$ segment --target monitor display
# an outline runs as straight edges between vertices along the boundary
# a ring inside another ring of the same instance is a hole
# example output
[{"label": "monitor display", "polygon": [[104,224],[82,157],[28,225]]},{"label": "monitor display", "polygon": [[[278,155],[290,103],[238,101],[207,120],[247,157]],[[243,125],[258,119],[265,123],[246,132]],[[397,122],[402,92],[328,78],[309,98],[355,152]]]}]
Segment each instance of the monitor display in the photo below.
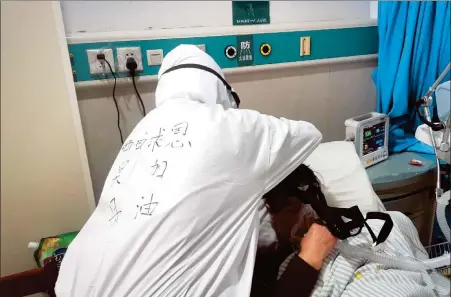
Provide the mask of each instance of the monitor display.
[{"label": "monitor display", "polygon": [[367,127],[363,129],[363,135],[362,156],[363,156],[384,148],[385,136],[385,122],[380,122],[380,123]]}]

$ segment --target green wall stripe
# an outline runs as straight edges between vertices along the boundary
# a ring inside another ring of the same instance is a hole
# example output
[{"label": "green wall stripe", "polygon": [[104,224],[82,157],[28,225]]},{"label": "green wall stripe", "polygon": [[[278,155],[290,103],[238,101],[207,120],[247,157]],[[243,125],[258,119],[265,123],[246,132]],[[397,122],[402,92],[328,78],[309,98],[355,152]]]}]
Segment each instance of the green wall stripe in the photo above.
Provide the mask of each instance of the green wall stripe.
[{"label": "green wall stripe", "polygon": [[[373,54],[378,52],[378,39],[377,26],[369,26],[361,27],[304,31],[254,34],[253,41],[254,65],[262,65],[344,57]],[[72,66],[76,73],[76,81],[87,81],[99,79],[104,79],[103,75],[90,75],[86,50],[91,49],[112,48],[116,58],[116,47],[130,47],[139,46],[142,52],[143,60],[143,70],[139,75],[157,75],[160,66],[147,66],[146,50],[153,49],[163,49],[164,55],[180,44],[205,44],[207,53],[213,57],[221,68],[234,68],[239,67],[236,59],[230,60],[224,54],[225,48],[230,45],[237,46],[237,36],[233,35],[219,36],[149,40],[103,42],[72,44],[68,45],[69,51],[72,55]],[[311,56],[300,56],[300,38],[304,36],[311,36]],[[273,50],[269,56],[262,56],[259,51],[261,43],[269,43]]]}]

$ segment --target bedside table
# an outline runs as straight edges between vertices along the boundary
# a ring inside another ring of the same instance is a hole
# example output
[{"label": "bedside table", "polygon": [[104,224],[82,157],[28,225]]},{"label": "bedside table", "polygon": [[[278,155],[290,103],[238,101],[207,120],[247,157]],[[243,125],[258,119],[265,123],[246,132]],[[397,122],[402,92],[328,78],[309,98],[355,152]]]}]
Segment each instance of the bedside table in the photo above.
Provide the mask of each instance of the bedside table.
[{"label": "bedside table", "polygon": [[[418,231],[421,242],[425,246],[430,245],[434,223],[436,203],[435,199],[436,173],[436,167],[435,156],[408,152],[391,155],[387,160],[367,168],[367,172],[370,178],[374,190],[382,201],[387,211],[398,211],[403,213],[411,219]],[[423,162],[423,166],[413,166],[408,163],[413,159],[419,160]]]}]

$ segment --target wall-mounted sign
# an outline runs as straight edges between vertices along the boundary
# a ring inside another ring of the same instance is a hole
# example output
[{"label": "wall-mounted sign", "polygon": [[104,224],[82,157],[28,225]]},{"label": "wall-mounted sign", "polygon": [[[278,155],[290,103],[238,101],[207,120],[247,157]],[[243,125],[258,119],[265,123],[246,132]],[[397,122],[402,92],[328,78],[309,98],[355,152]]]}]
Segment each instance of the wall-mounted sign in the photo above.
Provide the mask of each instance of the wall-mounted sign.
[{"label": "wall-mounted sign", "polygon": [[269,6],[270,1],[232,1],[233,21],[233,25],[242,25],[265,24],[270,24],[270,15]]},{"label": "wall-mounted sign", "polygon": [[236,58],[238,63],[238,66],[250,66],[254,65],[253,46],[253,35],[238,35],[237,38],[237,54]]}]

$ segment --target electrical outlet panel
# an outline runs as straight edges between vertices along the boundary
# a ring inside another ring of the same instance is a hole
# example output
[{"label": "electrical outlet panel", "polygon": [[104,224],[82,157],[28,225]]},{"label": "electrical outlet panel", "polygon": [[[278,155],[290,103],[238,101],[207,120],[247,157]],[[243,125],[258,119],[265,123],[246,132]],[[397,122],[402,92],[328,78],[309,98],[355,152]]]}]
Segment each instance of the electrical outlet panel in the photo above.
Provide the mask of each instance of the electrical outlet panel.
[{"label": "electrical outlet panel", "polygon": [[143,64],[142,59],[141,48],[139,47],[124,47],[120,48],[116,48],[117,52],[118,72],[127,72],[129,71],[126,66],[127,59],[130,58],[134,58],[137,64],[137,68],[136,71],[142,71],[143,69]]},{"label": "electrical outlet panel", "polygon": [[148,64],[150,66],[156,65],[160,65],[162,64],[163,56],[163,51],[162,49],[158,49],[156,50],[148,50],[146,51]]},{"label": "electrical outlet panel", "polygon": [[[378,29],[376,25],[363,27],[343,28],[337,30],[321,29],[317,31],[293,30],[289,32],[274,32],[270,30],[266,33],[248,32],[252,35],[222,34],[197,37],[192,36],[184,38],[178,37],[170,38],[166,36],[151,38],[132,38],[124,40],[110,41],[105,40],[79,41],[74,40],[68,45],[73,71],[74,69],[77,82],[82,82],[102,80],[109,80],[113,77],[107,72],[99,74],[91,74],[94,68],[87,63],[87,50],[95,50],[91,64],[98,62],[94,54],[103,49],[112,49],[114,60],[110,60],[119,77],[129,77],[129,72],[119,72],[117,53],[117,48],[135,48],[142,54],[142,67],[138,60],[139,67],[142,71],[136,73],[140,76],[156,76],[160,68],[158,64],[164,60],[164,56],[180,44],[189,44],[196,45],[203,50],[204,46],[208,53],[218,64],[222,69],[234,69],[240,67],[246,67],[270,65],[281,65],[285,63],[293,63],[307,60],[311,61],[330,58],[344,58],[350,55],[355,56],[377,54],[378,48]],[[238,48],[241,44],[248,45],[250,50],[246,55],[252,55],[252,59],[240,64]],[[346,41],[346,50],[337,50],[336,47],[330,46],[332,40]],[[263,51],[266,47],[261,49],[264,54],[260,54],[260,46],[265,43],[270,44],[272,50],[269,56],[262,56],[269,51]],[[162,60],[160,53],[151,52],[156,50],[162,50],[164,55]],[[122,71],[125,71],[126,60],[122,59]],[[105,71],[99,66],[93,73]]]},{"label": "electrical outlet panel", "polygon": [[99,74],[110,73],[111,71],[105,61],[98,60],[97,55],[101,53],[105,54],[105,59],[109,62],[114,72],[115,67],[114,58],[112,49],[94,49],[92,50],[87,50],[87,56],[89,65],[89,69],[91,74]]}]

